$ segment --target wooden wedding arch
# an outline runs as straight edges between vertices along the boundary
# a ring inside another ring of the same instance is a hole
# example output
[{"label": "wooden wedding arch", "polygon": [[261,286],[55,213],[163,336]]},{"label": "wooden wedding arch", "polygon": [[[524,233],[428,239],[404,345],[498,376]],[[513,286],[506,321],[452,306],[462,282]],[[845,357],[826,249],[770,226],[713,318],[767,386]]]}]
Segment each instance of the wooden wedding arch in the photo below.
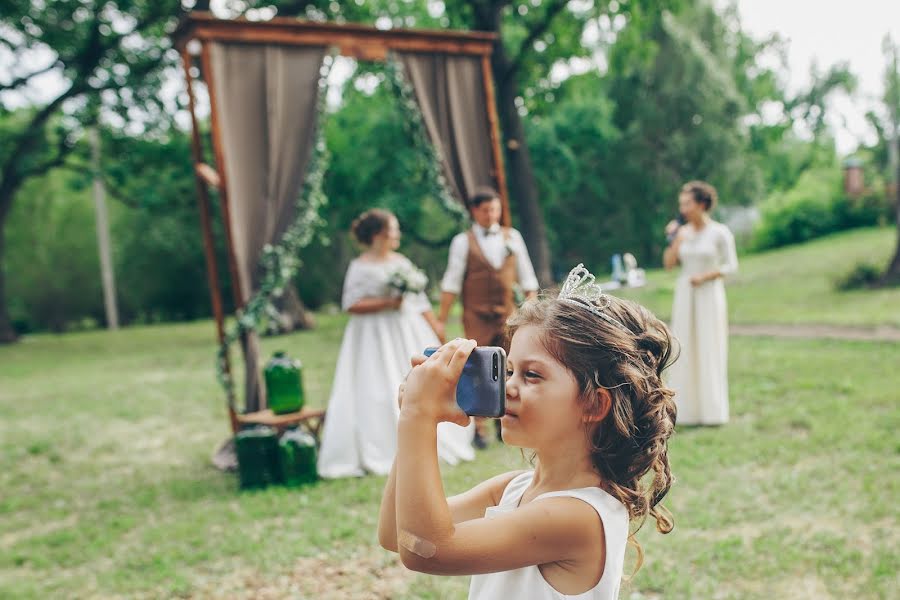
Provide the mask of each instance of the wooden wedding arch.
[{"label": "wooden wedding arch", "polygon": [[[209,187],[217,188],[223,222],[234,305],[239,309],[248,302],[247,281],[242,281],[235,250],[235,228],[231,215],[235,198],[229,192],[229,174],[225,166],[230,150],[223,138],[222,97],[217,92],[211,49],[215,45],[252,45],[282,48],[313,46],[325,46],[343,56],[365,61],[386,61],[391,53],[399,52],[449,56],[461,56],[477,59],[480,65],[480,82],[487,121],[491,182],[502,198],[504,223],[509,226],[510,216],[491,66],[491,54],[497,39],[493,33],[430,30],[382,29],[362,25],[313,22],[289,18],[274,18],[268,21],[228,20],[217,18],[210,13],[193,12],[183,21],[173,35],[175,46],[180,54],[185,77],[192,128],[192,148],[196,179],[196,186],[209,287],[219,343],[225,340],[225,317],[219,284],[218,267],[214,251]],[[194,82],[199,75],[206,81],[210,106],[210,129],[213,165],[204,156],[204,147],[198,122]],[[240,420],[230,400],[231,424],[235,431],[240,427]],[[242,344],[246,369],[259,367],[248,360],[247,345]],[[225,367],[230,374],[231,366],[226,354]],[[432,136],[432,140],[441,152],[440,141]]]}]

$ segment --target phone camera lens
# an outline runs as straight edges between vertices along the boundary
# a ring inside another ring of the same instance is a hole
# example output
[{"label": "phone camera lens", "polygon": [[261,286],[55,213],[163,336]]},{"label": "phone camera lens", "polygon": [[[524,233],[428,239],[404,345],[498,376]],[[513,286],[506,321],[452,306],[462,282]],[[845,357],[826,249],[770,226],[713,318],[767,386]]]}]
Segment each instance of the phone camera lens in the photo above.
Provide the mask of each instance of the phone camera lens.
[{"label": "phone camera lens", "polygon": [[494,381],[497,381],[499,377],[499,359],[497,354],[494,354],[492,364],[493,370],[492,372]]}]

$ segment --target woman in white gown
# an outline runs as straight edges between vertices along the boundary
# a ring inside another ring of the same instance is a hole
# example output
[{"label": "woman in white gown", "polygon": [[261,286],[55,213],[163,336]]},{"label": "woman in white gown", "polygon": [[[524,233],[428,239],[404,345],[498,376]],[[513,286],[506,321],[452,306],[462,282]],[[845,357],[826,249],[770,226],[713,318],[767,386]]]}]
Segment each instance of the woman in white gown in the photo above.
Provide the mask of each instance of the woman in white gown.
[{"label": "woman in white gown", "polygon": [[716,425],[727,423],[729,416],[728,383],[728,325],[724,278],[736,272],[738,266],[734,238],[727,226],[712,220],[709,213],[717,201],[716,189],[705,182],[693,181],[684,185],[679,196],[679,211],[686,224],[680,226],[675,220],[667,226],[667,233],[673,240],[663,255],[666,269],[681,264],[682,270],[675,284],[672,314],[672,332],[680,342],[681,354],[669,370],[670,386],[676,391],[677,424]]},{"label": "woman in white gown", "polygon": [[[397,449],[398,389],[410,368],[410,359],[428,347],[439,345],[443,332],[424,293],[401,295],[389,286],[392,273],[413,266],[409,259],[395,251],[399,245],[400,231],[397,219],[390,212],[374,209],[360,216],[353,224],[353,234],[366,250],[350,263],[344,282],[342,308],[351,314],[341,345],[325,422],[318,462],[319,475],[328,478],[361,476],[367,473],[388,475]],[[440,458],[450,464],[473,459],[472,429],[445,422],[438,431],[438,449]]]}]

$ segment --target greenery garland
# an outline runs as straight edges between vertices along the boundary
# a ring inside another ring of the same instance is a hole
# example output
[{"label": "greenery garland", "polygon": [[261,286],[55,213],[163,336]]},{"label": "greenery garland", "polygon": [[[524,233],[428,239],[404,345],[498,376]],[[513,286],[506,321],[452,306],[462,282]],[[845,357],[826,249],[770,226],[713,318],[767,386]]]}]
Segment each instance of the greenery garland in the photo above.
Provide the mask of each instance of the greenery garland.
[{"label": "greenery garland", "polygon": [[278,315],[273,301],[282,295],[302,264],[299,252],[311,242],[318,227],[323,221],[319,212],[329,201],[323,190],[324,177],[330,162],[330,155],[325,142],[323,120],[325,114],[328,71],[333,63],[326,60],[318,82],[317,117],[315,141],[303,187],[295,201],[295,218],[276,245],[266,244],[263,248],[260,263],[262,275],[259,288],[243,308],[237,311],[235,321],[228,327],[224,339],[217,352],[216,365],[217,380],[226,392],[229,403],[233,408],[235,403],[234,380],[227,367],[230,348],[245,332],[259,331],[275,321]]},{"label": "greenery garland", "polygon": [[453,197],[442,167],[443,161],[439,148],[432,143],[424,122],[420,106],[415,97],[414,91],[405,76],[403,65],[394,53],[389,53],[386,62],[386,80],[400,102],[402,111],[407,117],[404,121],[404,126],[416,150],[425,157],[424,166],[430,194],[439,201],[441,207],[456,219],[461,230],[468,226],[469,214],[463,204]]},{"label": "greenery garland", "polygon": [[[217,352],[216,365],[217,380],[225,391],[230,405],[235,408],[234,380],[227,367],[230,348],[246,332],[259,331],[278,317],[272,300],[281,296],[301,266],[300,251],[311,242],[318,225],[323,222],[319,211],[329,202],[323,188],[324,178],[330,162],[330,155],[325,142],[323,121],[326,106],[327,78],[331,63],[327,62],[319,80],[316,140],[303,188],[296,200],[296,217],[277,244],[264,246],[260,264],[262,275],[259,288],[243,308],[238,310],[235,321],[228,327],[224,339]],[[416,150],[425,158],[424,165],[431,195],[437,199],[444,210],[456,219],[461,228],[468,225],[469,215],[463,205],[453,197],[443,171],[440,151],[430,140],[419,105],[413,91],[404,74],[403,64],[392,53],[386,62],[387,82],[396,95],[406,116],[405,127]]]}]

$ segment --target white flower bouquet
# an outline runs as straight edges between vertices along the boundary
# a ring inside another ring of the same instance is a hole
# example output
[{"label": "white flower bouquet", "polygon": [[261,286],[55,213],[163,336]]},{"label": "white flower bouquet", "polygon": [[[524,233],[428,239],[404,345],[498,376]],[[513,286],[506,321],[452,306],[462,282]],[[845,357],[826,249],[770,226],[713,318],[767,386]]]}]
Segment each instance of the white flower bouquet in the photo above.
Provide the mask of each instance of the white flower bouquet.
[{"label": "white flower bouquet", "polygon": [[425,291],[428,281],[427,277],[421,270],[410,264],[402,267],[393,272],[390,277],[388,282],[388,286],[401,294],[410,293],[419,293]]}]

